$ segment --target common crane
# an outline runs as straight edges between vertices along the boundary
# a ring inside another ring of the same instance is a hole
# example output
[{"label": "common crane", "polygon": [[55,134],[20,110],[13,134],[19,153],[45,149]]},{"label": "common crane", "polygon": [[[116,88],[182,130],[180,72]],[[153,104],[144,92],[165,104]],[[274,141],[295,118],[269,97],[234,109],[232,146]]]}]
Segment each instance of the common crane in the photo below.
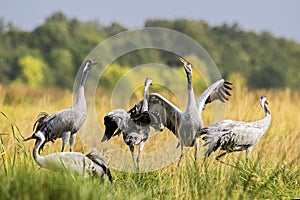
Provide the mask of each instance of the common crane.
[{"label": "common crane", "polygon": [[206,149],[205,156],[207,157],[214,151],[218,149],[225,150],[225,152],[217,156],[216,159],[221,162],[230,166],[237,167],[219,159],[228,153],[246,150],[246,159],[248,160],[251,152],[254,146],[260,141],[261,137],[265,134],[269,127],[271,122],[271,115],[266,105],[268,104],[266,96],[260,96],[260,104],[265,113],[265,117],[258,121],[250,122],[246,122],[229,120],[225,120],[221,121],[202,129],[200,134],[207,134],[202,138],[206,143],[202,146],[207,146],[207,151]]},{"label": "common crane", "polygon": [[203,125],[202,116],[202,112],[204,109],[206,104],[210,103],[216,100],[220,100],[222,102],[226,101],[230,95],[229,90],[232,90],[230,82],[225,81],[222,79],[217,81],[207,88],[197,100],[195,98],[194,91],[192,85],[192,66],[189,62],[182,58],[179,58],[180,62],[182,63],[185,70],[187,76],[188,88],[188,101],[187,106],[185,111],[183,112],[173,104],[165,98],[159,94],[155,93],[150,94],[148,102],[149,112],[158,112],[162,120],[163,125],[173,132],[179,140],[179,144],[181,148],[181,155],[178,164],[179,164],[183,156],[183,146],[190,147],[195,146],[195,161],[197,158],[197,153],[199,146],[199,141],[198,134]]},{"label": "common crane", "polygon": [[72,151],[74,143],[76,138],[76,134],[83,124],[86,118],[86,114],[87,110],[86,106],[86,102],[84,94],[84,87],[88,74],[91,69],[96,63],[92,60],[87,60],[84,65],[83,72],[81,78],[79,87],[77,93],[77,99],[75,103],[72,107],[68,108],[50,115],[50,114],[43,112],[39,114],[38,118],[35,123],[33,128],[35,132],[40,131],[44,133],[46,138],[45,143],[49,141],[53,141],[58,138],[62,138],[62,147],[61,151],[63,151],[67,142],[69,141],[70,147],[70,151]]},{"label": "common crane", "polygon": [[44,133],[40,131],[36,131],[33,135],[24,140],[25,141],[36,139],[35,145],[33,149],[33,155],[34,159],[38,165],[42,167],[56,172],[58,171],[62,171],[68,170],[77,174],[81,174],[85,177],[93,176],[102,178],[106,174],[111,182],[112,181],[112,177],[109,169],[104,159],[95,153],[91,152],[85,155],[81,153],[77,152],[62,152],[54,153],[44,156],[40,156],[40,151],[42,146],[46,140]]},{"label": "common crane", "polygon": [[[111,111],[104,117],[105,131],[104,135],[101,141],[102,142],[109,140],[112,137],[120,134],[121,132],[123,135],[123,140],[129,147],[134,164],[138,169],[139,167],[140,155],[148,138],[151,126],[157,131],[163,131],[163,125],[160,116],[155,112],[148,112],[148,93],[149,87],[152,83],[152,78],[146,78],[144,85],[144,97],[142,101],[127,112],[123,109],[116,109]],[[135,146],[139,146],[138,154],[135,160],[134,152]]]}]

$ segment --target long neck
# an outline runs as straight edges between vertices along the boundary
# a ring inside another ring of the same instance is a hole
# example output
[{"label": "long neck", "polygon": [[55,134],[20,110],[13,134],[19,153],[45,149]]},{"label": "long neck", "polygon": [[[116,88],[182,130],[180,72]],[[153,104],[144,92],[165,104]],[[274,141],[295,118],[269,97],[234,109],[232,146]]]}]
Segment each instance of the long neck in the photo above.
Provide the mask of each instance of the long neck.
[{"label": "long neck", "polygon": [[86,81],[89,70],[84,69],[82,75],[80,82],[80,84],[77,92],[77,96],[76,103],[74,103],[78,105],[86,106],[85,96],[84,92],[85,90],[84,88]]},{"label": "long neck", "polygon": [[37,140],[35,145],[33,149],[33,155],[34,159],[38,165],[43,166],[43,158],[44,157],[40,156],[39,152],[42,145],[43,141],[39,140]]},{"label": "long neck", "polygon": [[149,84],[146,84],[144,88],[144,93],[143,104],[142,111],[148,111],[148,92]]},{"label": "long neck", "polygon": [[271,123],[271,114],[269,110],[267,108],[265,104],[263,105],[262,106],[262,107],[265,113],[265,117],[261,120],[260,121],[262,122],[262,126],[264,130],[261,135],[261,136],[264,135],[264,134],[268,129]]},{"label": "long neck", "polygon": [[194,92],[192,84],[192,75],[189,73],[187,73],[188,89],[188,102],[186,110],[194,109],[193,108],[195,105],[196,107],[195,95],[194,97]]},{"label": "long neck", "polygon": [[271,115],[270,112],[266,106],[267,105],[263,105],[263,107],[265,114],[266,117]]}]

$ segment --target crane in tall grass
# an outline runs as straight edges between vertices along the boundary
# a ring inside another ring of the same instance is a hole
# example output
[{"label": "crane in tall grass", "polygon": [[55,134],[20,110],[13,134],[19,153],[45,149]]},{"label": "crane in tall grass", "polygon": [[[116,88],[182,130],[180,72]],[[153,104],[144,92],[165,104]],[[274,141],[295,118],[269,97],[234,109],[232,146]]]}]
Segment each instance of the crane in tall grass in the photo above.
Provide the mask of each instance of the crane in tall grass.
[{"label": "crane in tall grass", "polygon": [[271,115],[266,105],[268,104],[266,96],[260,96],[260,105],[265,113],[265,117],[260,120],[252,122],[247,122],[228,120],[224,120],[216,123],[212,125],[206,127],[201,130],[200,135],[205,134],[203,139],[206,143],[202,146],[207,146],[207,151],[206,149],[205,156],[207,157],[214,151],[218,149],[225,150],[225,152],[217,156],[216,159],[221,162],[230,166],[237,167],[221,160],[220,158],[231,152],[240,151],[246,150],[246,159],[248,159],[253,148],[260,140],[263,135],[265,134],[269,127],[271,122]]},{"label": "crane in tall grass", "polygon": [[34,159],[39,166],[43,167],[56,172],[59,171],[64,171],[68,170],[77,174],[81,174],[85,177],[93,176],[102,178],[106,174],[111,182],[112,181],[112,177],[109,169],[104,159],[98,155],[91,151],[91,152],[85,155],[81,153],[77,152],[62,152],[54,153],[44,156],[40,156],[40,151],[42,146],[46,140],[44,133],[40,131],[36,131],[33,135],[24,140],[25,141],[36,139],[35,145],[33,149],[33,155]]},{"label": "crane in tall grass", "polygon": [[96,63],[92,60],[87,60],[84,64],[84,66],[81,78],[79,87],[77,93],[77,98],[75,104],[71,107],[52,114],[50,114],[43,112],[39,114],[38,118],[34,124],[34,132],[40,131],[45,134],[45,142],[53,141],[58,138],[62,138],[62,147],[61,151],[63,151],[67,142],[69,141],[70,147],[70,151],[72,151],[74,143],[76,138],[76,134],[83,124],[86,118],[87,109],[86,106],[86,102],[84,94],[84,88],[88,74],[91,69]]},{"label": "crane in tall grass", "polygon": [[[104,117],[105,131],[104,135],[101,141],[102,142],[109,140],[112,137],[120,134],[121,132],[123,135],[123,140],[129,147],[133,161],[136,167],[139,168],[140,155],[148,138],[151,126],[157,131],[163,130],[163,125],[160,116],[155,112],[148,112],[148,93],[149,87],[152,83],[152,78],[146,78],[144,85],[144,97],[142,101],[127,112],[123,109],[116,109],[111,111]],[[135,146],[139,146],[139,152],[135,160],[134,151]]]},{"label": "crane in tall grass", "polygon": [[232,90],[230,82],[225,81],[222,79],[217,81],[207,88],[196,101],[192,83],[192,66],[189,62],[182,58],[179,58],[180,62],[182,63],[186,73],[188,85],[187,84],[188,92],[188,101],[187,106],[185,111],[183,112],[173,104],[165,98],[159,94],[153,93],[149,95],[148,102],[149,112],[157,112],[161,116],[163,125],[173,132],[179,140],[179,144],[177,145],[181,147],[181,155],[178,164],[179,164],[183,155],[183,147],[195,147],[195,161],[197,158],[197,153],[199,146],[199,139],[198,135],[203,125],[202,116],[202,112],[204,109],[206,104],[210,103],[216,100],[220,100],[222,102],[226,101],[230,95],[229,90]]}]

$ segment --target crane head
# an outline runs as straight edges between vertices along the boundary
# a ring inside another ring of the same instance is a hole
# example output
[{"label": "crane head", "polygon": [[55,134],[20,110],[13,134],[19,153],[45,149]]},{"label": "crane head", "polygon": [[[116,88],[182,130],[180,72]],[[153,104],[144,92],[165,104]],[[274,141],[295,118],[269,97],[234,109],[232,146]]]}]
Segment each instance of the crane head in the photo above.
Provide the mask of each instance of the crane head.
[{"label": "crane head", "polygon": [[260,99],[260,105],[264,110],[265,112],[270,114],[270,112],[267,107],[266,105],[268,105],[267,98],[266,96],[261,96]]},{"label": "crane head", "polygon": [[185,70],[187,74],[192,74],[192,67],[191,63],[190,63],[186,60],[184,58],[180,57],[179,60],[183,65]]},{"label": "crane head", "polygon": [[144,85],[147,86],[148,85],[152,85],[152,79],[149,77],[148,76],[145,80]]},{"label": "crane head", "polygon": [[46,142],[45,136],[44,136],[43,132],[39,131],[36,131],[34,134],[27,138],[22,141],[26,141],[34,139],[36,140],[35,146],[36,145],[39,143],[41,143],[41,145],[39,149],[39,152],[42,148],[43,150],[44,145]]},{"label": "crane head", "polygon": [[91,69],[95,64],[98,64],[94,61],[96,60],[94,59],[90,60],[87,60],[84,65],[84,71]]},{"label": "crane head", "polygon": [[265,96],[261,96],[260,99],[261,105],[265,105],[264,104],[268,105],[267,97]]}]

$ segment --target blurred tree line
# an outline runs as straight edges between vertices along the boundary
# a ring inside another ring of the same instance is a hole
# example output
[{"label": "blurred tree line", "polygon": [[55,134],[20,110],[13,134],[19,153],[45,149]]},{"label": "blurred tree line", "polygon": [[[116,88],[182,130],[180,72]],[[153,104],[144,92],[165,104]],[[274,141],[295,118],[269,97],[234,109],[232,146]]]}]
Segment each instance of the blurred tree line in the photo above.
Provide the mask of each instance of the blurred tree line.
[{"label": "blurred tree line", "polygon": [[[57,12],[45,20],[44,24],[29,32],[23,31],[1,18],[0,19],[0,84],[8,84],[17,82],[35,86],[52,86],[72,89],[76,73],[83,60],[94,47],[107,38],[128,29],[117,22],[105,26],[96,21],[88,22],[82,22],[75,18],[69,19],[62,12]],[[181,19],[174,20],[149,20],[145,21],[145,27],[162,27],[176,30],[189,36],[199,42],[207,51],[215,62],[224,78],[234,75],[246,80],[246,85],[251,88],[283,88],[287,87],[298,89],[300,77],[300,44],[287,39],[273,37],[269,32],[257,33],[249,31],[243,31],[237,24],[216,26],[209,26],[206,22]],[[180,66],[173,54],[156,50],[146,49],[136,51],[134,55],[130,54],[121,56],[113,65],[118,65],[115,70],[119,70],[123,67],[133,66],[149,62],[156,62],[176,67]],[[108,88],[110,79],[103,80]]]}]

